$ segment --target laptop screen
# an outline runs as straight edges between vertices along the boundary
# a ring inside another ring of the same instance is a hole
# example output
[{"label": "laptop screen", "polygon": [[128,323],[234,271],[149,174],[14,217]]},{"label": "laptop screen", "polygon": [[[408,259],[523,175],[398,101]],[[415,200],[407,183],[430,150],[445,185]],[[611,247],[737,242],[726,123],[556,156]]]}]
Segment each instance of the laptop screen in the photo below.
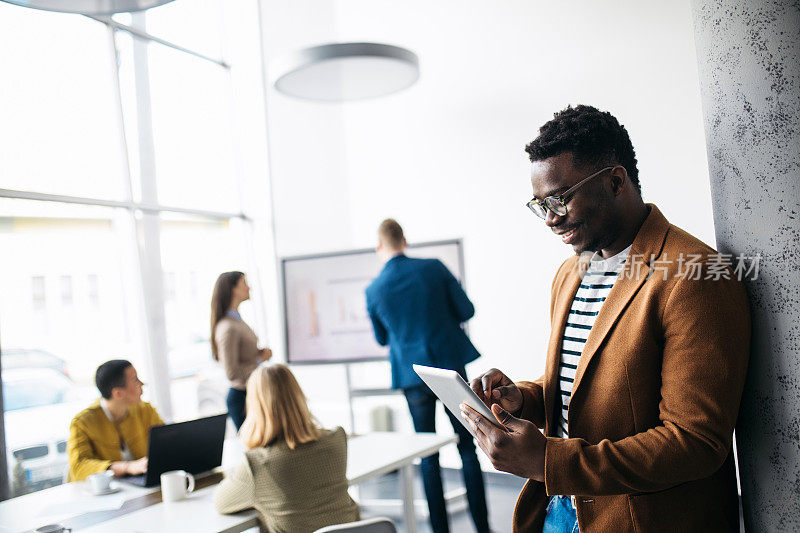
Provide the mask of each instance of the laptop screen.
[{"label": "laptop screen", "polygon": [[227,414],[221,414],[193,420],[150,428],[148,454],[148,466],[144,486],[153,486],[160,483],[160,474],[173,470],[184,470],[192,474],[197,474],[209,471],[221,465]]}]

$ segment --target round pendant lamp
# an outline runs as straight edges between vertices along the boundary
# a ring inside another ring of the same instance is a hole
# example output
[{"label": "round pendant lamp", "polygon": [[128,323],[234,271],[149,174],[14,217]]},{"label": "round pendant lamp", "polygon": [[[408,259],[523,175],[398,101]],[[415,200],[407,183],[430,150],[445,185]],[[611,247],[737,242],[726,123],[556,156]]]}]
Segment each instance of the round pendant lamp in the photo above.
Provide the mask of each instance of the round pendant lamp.
[{"label": "round pendant lamp", "polygon": [[144,10],[171,2],[173,0],[1,0],[8,3],[42,10],[89,15],[110,15],[122,12],[131,12]]},{"label": "round pendant lamp", "polygon": [[324,102],[338,102],[368,99],[387,95],[406,89],[415,83],[419,77],[419,63],[417,55],[408,49],[386,44],[361,42],[357,43],[338,43],[315,46],[294,52],[273,61],[271,66],[277,74],[273,85],[279,92],[296,98]]}]

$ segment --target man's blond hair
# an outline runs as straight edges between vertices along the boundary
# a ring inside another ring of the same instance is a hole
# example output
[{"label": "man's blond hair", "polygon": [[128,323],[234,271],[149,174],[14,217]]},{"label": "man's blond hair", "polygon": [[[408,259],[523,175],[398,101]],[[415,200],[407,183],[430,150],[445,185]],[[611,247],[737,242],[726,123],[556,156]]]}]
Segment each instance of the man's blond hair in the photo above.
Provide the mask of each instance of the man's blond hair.
[{"label": "man's blond hair", "polygon": [[402,227],[400,225],[395,219],[388,218],[381,223],[378,229],[379,240],[387,246],[395,250],[401,250],[405,244],[405,239]]}]

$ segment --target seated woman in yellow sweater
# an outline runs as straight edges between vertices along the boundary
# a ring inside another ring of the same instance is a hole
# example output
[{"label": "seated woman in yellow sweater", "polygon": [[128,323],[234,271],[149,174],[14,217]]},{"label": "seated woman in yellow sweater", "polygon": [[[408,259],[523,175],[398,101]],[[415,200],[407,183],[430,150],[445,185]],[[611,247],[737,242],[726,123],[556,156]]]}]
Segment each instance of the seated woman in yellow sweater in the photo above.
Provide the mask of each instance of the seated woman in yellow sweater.
[{"label": "seated woman in yellow sweater", "polygon": [[346,477],[347,439],[342,428],[327,430],[320,428],[310,413],[304,394],[290,370],[284,365],[263,363],[253,371],[248,380],[246,398],[247,414],[239,434],[247,448],[246,459],[235,472],[225,477],[214,493],[215,505],[219,513],[231,513],[252,507],[258,511],[262,531],[273,533],[310,533],[324,526],[359,520],[359,509],[348,493],[348,482]]},{"label": "seated woman in yellow sweater", "polygon": [[148,403],[141,401],[143,383],[139,380],[135,369],[128,360],[111,360],[99,366],[96,372],[95,381],[102,397],[75,416],[70,425],[70,435],[67,445],[70,481],[83,480],[91,474],[110,469],[117,476],[143,474],[147,468],[147,450],[150,427],[165,424],[154,408]]}]

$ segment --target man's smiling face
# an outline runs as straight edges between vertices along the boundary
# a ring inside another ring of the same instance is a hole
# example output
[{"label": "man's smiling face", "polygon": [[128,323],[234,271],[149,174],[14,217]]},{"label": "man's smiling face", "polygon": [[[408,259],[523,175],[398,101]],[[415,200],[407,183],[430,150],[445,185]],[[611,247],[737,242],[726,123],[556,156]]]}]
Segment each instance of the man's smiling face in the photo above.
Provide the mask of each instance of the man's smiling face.
[{"label": "man's smiling face", "polygon": [[[585,252],[595,252],[611,243],[620,230],[614,211],[614,196],[610,189],[607,176],[603,175],[594,178],[577,189],[570,197],[565,199],[567,203],[567,214],[561,217],[548,210],[545,224],[567,244],[571,245],[576,255]],[[547,196],[557,196],[601,168],[590,168],[576,167],[571,152],[564,152],[558,155],[539,161],[533,161],[531,169],[531,181],[534,198],[542,200]]]}]

